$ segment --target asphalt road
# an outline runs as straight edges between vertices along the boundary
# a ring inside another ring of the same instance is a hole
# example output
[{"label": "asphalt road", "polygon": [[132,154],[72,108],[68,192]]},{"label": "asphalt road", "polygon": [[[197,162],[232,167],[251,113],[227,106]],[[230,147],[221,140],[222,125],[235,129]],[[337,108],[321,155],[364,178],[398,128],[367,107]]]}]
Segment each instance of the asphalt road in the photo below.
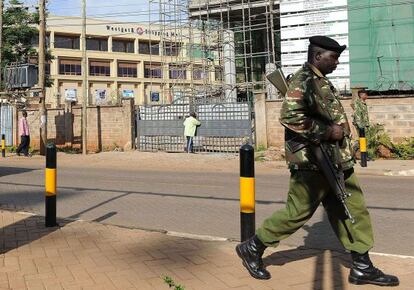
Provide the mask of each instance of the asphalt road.
[{"label": "asphalt road", "polygon": [[[239,239],[239,179],[238,172],[189,171],[140,168],[112,168],[110,163],[91,168],[86,163],[78,167],[61,165],[58,172],[58,216],[90,220],[129,227],[156,229]],[[414,204],[414,177],[361,176],[360,180],[373,221],[376,241],[373,251],[378,252],[414,256]],[[0,206],[20,209],[40,214],[44,213],[43,161],[32,161],[23,166],[22,163],[4,162],[0,165]],[[257,225],[274,211],[284,206],[288,184],[288,170],[275,169],[270,171],[262,170],[256,174],[256,219]],[[337,249],[341,248],[328,223],[321,207],[305,227],[282,243],[294,246],[305,245],[312,248]]]}]

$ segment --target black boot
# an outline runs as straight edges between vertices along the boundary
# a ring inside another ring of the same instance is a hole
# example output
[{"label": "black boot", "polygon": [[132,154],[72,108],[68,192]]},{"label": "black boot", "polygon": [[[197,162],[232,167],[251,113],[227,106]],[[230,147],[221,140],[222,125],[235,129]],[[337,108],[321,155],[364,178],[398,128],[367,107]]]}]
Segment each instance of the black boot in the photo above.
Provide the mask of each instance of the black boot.
[{"label": "black boot", "polygon": [[270,279],[271,277],[270,273],[265,269],[262,259],[262,256],[266,247],[258,238],[255,234],[253,237],[244,242],[243,242],[236,246],[236,251],[238,255],[242,260],[243,264],[249,272],[251,276],[257,279]]},{"label": "black boot", "polygon": [[395,286],[399,285],[399,280],[396,276],[384,274],[382,271],[374,267],[369,257],[368,252],[364,254],[360,254],[356,252],[351,252],[353,262],[348,279],[350,283],[359,285],[366,284],[372,284],[382,286]]}]

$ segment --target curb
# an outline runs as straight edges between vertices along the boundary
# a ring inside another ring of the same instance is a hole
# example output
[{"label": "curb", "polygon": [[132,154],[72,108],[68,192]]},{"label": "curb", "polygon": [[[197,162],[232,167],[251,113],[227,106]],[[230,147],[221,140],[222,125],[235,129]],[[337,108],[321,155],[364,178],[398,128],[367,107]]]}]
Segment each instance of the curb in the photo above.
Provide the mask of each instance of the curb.
[{"label": "curb", "polygon": [[379,170],[375,169],[360,169],[360,168],[355,170],[356,174],[358,175],[377,176],[384,176],[403,177],[410,177],[414,176],[414,169],[397,171],[388,169],[383,169]]},{"label": "curb", "polygon": [[414,169],[410,169],[410,170],[397,171],[393,171],[385,172],[384,175],[389,176],[406,176],[404,177],[414,176]]}]

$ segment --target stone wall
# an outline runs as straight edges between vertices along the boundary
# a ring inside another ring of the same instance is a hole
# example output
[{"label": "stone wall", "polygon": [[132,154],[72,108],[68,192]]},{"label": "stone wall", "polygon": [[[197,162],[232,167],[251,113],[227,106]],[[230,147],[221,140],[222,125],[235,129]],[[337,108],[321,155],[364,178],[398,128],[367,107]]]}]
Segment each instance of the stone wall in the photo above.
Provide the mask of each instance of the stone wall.
[{"label": "stone wall", "polygon": [[[133,100],[124,100],[121,106],[98,106],[88,107],[87,111],[88,115],[87,121],[88,125],[87,137],[88,141],[88,151],[95,152],[111,150],[117,147],[121,148],[125,150],[132,149],[134,145],[134,125],[135,113]],[[67,147],[81,148],[82,141],[81,130],[81,107],[68,107],[64,109],[47,109],[48,124],[47,133],[49,141],[55,142],[56,146]],[[37,108],[27,109],[31,140],[31,147],[35,149],[39,149],[39,132],[40,116]],[[19,136],[16,119],[14,123],[15,136]],[[15,138],[15,145],[21,141]],[[22,115],[19,111],[17,119]]]},{"label": "stone wall", "polygon": [[[369,113],[371,124],[377,123],[384,124],[386,130],[394,142],[399,142],[409,137],[414,137],[414,96],[406,97],[394,97],[371,97],[367,100]],[[283,145],[284,137],[284,130],[279,121],[279,114],[282,102],[279,100],[269,100],[265,101],[258,96],[255,106],[257,115],[261,113],[261,119],[256,117],[256,132],[257,144],[267,147],[275,146],[276,147]],[[352,122],[352,116],[351,99],[343,99],[342,102],[350,122]],[[355,128],[350,124],[353,131],[353,135],[356,136]],[[265,118],[262,117],[265,113]]]}]

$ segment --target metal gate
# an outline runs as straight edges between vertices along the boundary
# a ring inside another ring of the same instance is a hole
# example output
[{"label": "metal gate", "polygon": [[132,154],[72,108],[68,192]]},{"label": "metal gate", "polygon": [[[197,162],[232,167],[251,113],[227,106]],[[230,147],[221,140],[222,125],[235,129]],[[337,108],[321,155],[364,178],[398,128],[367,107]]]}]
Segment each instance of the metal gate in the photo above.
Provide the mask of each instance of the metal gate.
[{"label": "metal gate", "polygon": [[5,134],[5,140],[6,146],[12,146],[13,144],[13,108],[11,105],[5,104],[1,104],[0,117],[0,128],[1,134]]},{"label": "metal gate", "polygon": [[[195,103],[193,107],[201,124],[197,131],[194,141],[194,151],[199,152],[220,152],[227,153],[238,152],[241,145],[249,142],[252,143],[252,132],[253,128],[251,104],[247,102],[241,103],[211,102],[204,99]],[[184,131],[183,122],[190,112],[190,107],[188,103],[180,103],[179,101],[172,104],[164,105],[139,106],[136,115],[136,139],[137,149],[143,151],[152,151],[183,152],[185,148]]]}]

